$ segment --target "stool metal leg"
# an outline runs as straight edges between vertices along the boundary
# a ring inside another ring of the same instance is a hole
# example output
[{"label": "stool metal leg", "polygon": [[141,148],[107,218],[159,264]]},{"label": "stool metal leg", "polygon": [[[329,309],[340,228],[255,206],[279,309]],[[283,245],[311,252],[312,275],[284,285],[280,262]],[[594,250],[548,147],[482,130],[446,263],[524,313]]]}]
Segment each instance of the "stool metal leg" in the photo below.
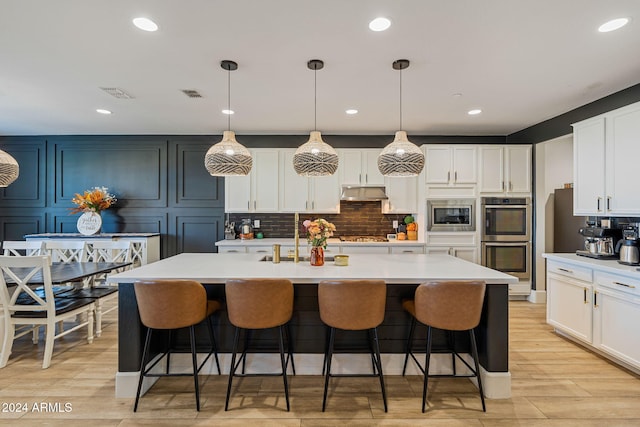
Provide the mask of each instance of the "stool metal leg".
[{"label": "stool metal leg", "polygon": [[327,347],[327,351],[325,355],[326,366],[325,375],[325,381],[323,398],[322,411],[324,412],[326,408],[326,403],[329,381],[330,376],[331,372],[331,365],[335,334],[335,328],[331,327],[330,330],[329,342]]},{"label": "stool metal leg", "polygon": [[147,361],[147,357],[151,339],[152,329],[148,328],[146,336],[145,343],[141,359],[140,369],[140,373],[136,396],[133,411],[136,412],[138,405],[145,372]]},{"label": "stool metal leg", "polygon": [[197,358],[195,336],[195,330],[194,325],[189,326],[190,335],[191,351],[192,355],[193,373],[194,382],[196,399],[196,407],[197,411],[200,411],[200,401],[199,384],[198,373]]},{"label": "stool metal leg", "polygon": [[426,400],[428,383],[429,371],[429,367],[431,351],[432,343],[432,327],[428,325],[427,333],[426,348],[426,352],[424,372],[423,396],[422,401],[422,411],[424,414],[425,410]]},{"label": "stool metal leg", "polygon": [[447,339],[448,337],[448,345],[451,350],[452,367],[454,377],[456,374],[456,359],[455,340],[455,336],[453,331],[448,331],[447,334],[448,334]]},{"label": "stool metal leg", "polygon": [[327,357],[329,345],[331,328],[328,326],[326,326],[325,331],[325,349],[323,357],[323,362],[322,371],[321,375],[324,376],[327,362]]},{"label": "stool metal leg", "polygon": [[166,354],[166,369],[165,373],[169,375],[170,367],[170,358],[171,352],[172,336],[173,330],[168,330],[167,348],[166,349],[167,353]]},{"label": "stool metal leg", "polygon": [[374,355],[375,353],[373,344],[374,340],[371,329],[369,329],[368,331],[367,329],[368,338],[368,342],[371,359],[372,367],[372,372],[373,376],[378,374],[377,369],[377,363]]},{"label": "stool metal leg", "polygon": [[379,348],[379,344],[377,332],[377,328],[372,328],[373,339],[373,345],[375,349],[375,359],[377,363],[377,369],[380,382],[383,400],[385,414],[387,411],[387,400],[384,381],[383,373],[382,368],[381,357]]},{"label": "stool metal leg", "polygon": [[286,335],[287,348],[288,352],[288,361],[290,360],[291,361],[292,371],[293,375],[296,375],[294,360],[293,355],[292,340],[292,336],[290,326],[289,322],[288,324],[287,322],[285,331]]},{"label": "stool metal leg", "polygon": [[282,324],[279,328],[279,346],[282,369],[282,372],[284,387],[287,411],[290,411],[289,394],[287,376],[287,363],[285,362],[284,347],[284,336],[283,327]]},{"label": "stool metal leg", "polygon": [[481,377],[478,360],[477,346],[475,336],[474,329],[469,330],[473,356],[475,366],[475,370],[478,382],[478,386],[482,404],[483,412],[486,412],[486,408],[485,404],[484,395],[482,384]]},{"label": "stool metal leg", "polygon": [[237,367],[235,361],[236,363],[236,357],[237,349],[239,341],[239,336],[240,330],[237,326],[235,329],[234,345],[233,343],[232,357],[229,374],[229,379],[228,383],[227,394],[225,404],[225,411],[228,411],[228,407],[232,384],[233,377],[235,373]]},{"label": "stool metal leg", "polygon": [[404,363],[403,368],[402,375],[405,376],[408,361],[412,348],[412,344],[416,323],[416,318],[412,316],[412,317],[409,334],[406,346],[406,350]]},{"label": "stool metal leg", "polygon": [[217,349],[217,345],[214,332],[212,316],[209,316],[207,323],[210,336],[211,344],[212,348],[211,349],[210,354],[213,353],[214,355],[215,360],[219,376],[221,373],[220,364],[219,362]]}]

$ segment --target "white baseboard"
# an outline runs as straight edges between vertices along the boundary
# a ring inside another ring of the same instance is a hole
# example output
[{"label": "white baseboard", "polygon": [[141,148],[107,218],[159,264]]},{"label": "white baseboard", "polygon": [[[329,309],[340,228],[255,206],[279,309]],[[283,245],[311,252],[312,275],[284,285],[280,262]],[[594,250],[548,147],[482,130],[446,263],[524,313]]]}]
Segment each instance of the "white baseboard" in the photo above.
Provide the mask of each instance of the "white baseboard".
[{"label": "white baseboard", "polygon": [[537,290],[532,290],[527,300],[532,303],[546,303],[546,294],[547,296],[546,290],[539,291]]},{"label": "white baseboard", "polygon": [[[332,363],[332,373],[339,374],[368,374],[372,372],[372,362],[369,354],[349,354],[341,353],[334,355]],[[485,397],[495,399],[505,399],[511,397],[511,374],[507,372],[488,372],[481,368],[481,373]],[[278,353],[251,353],[247,355],[246,373],[278,373],[280,369],[280,358]],[[301,375],[321,375],[323,359],[323,354],[305,354],[295,353],[294,358],[296,374]],[[135,397],[140,372],[117,372],[116,377],[116,398],[128,398]],[[405,354],[381,354],[384,376],[397,375],[402,375]],[[430,374],[451,374],[451,356],[447,354],[432,354],[430,368]],[[192,372],[190,354],[172,354],[171,372]],[[217,370],[214,359],[210,358],[200,371],[200,375],[217,375]],[[223,375],[228,375],[231,357],[229,353],[219,353],[219,359]],[[407,366],[407,375],[421,375],[420,371],[411,358]],[[146,393],[158,378],[147,378],[143,383],[142,394]],[[470,373],[463,363],[458,363],[456,367],[459,374]],[[470,355],[463,355],[469,364],[473,364]],[[159,363],[156,369],[164,369],[163,363]],[[422,361],[423,355],[417,354],[418,360]],[[292,368],[289,364],[288,374],[292,374]],[[201,361],[205,354],[199,354],[198,357]]]}]

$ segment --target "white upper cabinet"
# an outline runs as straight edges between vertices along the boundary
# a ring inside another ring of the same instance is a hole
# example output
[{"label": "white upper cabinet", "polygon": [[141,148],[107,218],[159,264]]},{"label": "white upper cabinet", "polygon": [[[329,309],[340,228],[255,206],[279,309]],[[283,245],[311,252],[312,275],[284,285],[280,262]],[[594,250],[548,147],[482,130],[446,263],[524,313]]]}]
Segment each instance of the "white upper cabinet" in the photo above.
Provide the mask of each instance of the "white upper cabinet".
[{"label": "white upper cabinet", "polygon": [[225,177],[225,212],[278,212],[278,167],[279,149],[251,149],[253,160],[252,170],[249,175],[240,177]]},{"label": "white upper cabinet", "polygon": [[425,178],[427,184],[438,184],[452,186],[463,184],[475,184],[477,181],[477,148],[473,146],[439,145],[427,145],[425,153],[425,161],[426,165]]},{"label": "white upper cabinet", "polygon": [[413,177],[385,177],[385,183],[386,193],[389,199],[382,202],[383,213],[414,213],[418,211],[418,188],[419,176]]},{"label": "white upper cabinet", "polygon": [[640,103],[636,103],[573,125],[574,129],[574,215],[619,216],[640,216],[640,194],[637,190],[636,180],[637,160],[640,153]]},{"label": "white upper cabinet", "polygon": [[378,149],[342,149],[338,151],[340,158],[340,164],[339,171],[341,179],[341,184],[350,185],[384,185],[385,182],[384,177],[380,172],[377,165],[377,158],[381,151]]},{"label": "white upper cabinet", "polygon": [[511,145],[503,146],[497,145],[495,146],[480,146],[480,192],[485,193],[505,195],[522,195],[531,193],[532,168],[531,145]]},{"label": "white upper cabinet", "polygon": [[280,186],[279,191],[280,195],[279,202],[280,212],[307,212],[330,213],[339,213],[340,203],[340,180],[339,175],[341,164],[334,175],[323,177],[304,177],[297,174],[293,167],[293,156],[296,149],[280,149]]}]

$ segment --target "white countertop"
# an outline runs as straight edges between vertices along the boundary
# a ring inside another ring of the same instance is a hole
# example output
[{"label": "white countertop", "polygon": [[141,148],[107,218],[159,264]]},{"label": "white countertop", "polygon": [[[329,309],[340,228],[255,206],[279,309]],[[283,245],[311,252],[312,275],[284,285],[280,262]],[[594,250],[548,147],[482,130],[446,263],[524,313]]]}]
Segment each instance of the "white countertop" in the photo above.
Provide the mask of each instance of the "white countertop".
[{"label": "white countertop", "polygon": [[542,256],[547,259],[584,266],[602,271],[607,271],[616,274],[621,274],[638,279],[640,279],[640,271],[637,270],[639,266],[629,266],[618,263],[616,259],[610,260],[594,259],[589,257],[579,256],[573,253],[544,253]]},{"label": "white countertop", "polygon": [[[294,246],[294,238],[264,238],[262,239],[248,239],[244,240],[240,239],[228,240],[222,240],[215,243],[216,246],[222,246],[226,247],[235,246],[271,246],[274,244],[279,244],[283,246]],[[391,246],[424,246],[424,243],[417,240],[393,240],[385,242],[351,242],[341,241],[337,238],[332,238],[327,241],[328,247],[333,246],[382,246],[386,247]],[[306,238],[300,238],[300,247],[306,247],[307,243]]]},{"label": "white countertop", "polygon": [[324,266],[315,267],[306,262],[282,261],[278,264],[258,261],[265,255],[261,254],[224,254],[202,253],[184,253],[107,277],[109,282],[131,283],[137,280],[154,279],[185,279],[194,280],[204,283],[224,283],[227,278],[259,278],[276,277],[289,278],[295,283],[317,283],[321,280],[338,279],[384,279],[387,283],[408,284],[418,284],[428,280],[483,280],[490,284],[518,283],[518,278],[448,255],[403,254],[395,255],[359,254],[349,255],[349,266],[337,266],[332,262],[327,261]]}]

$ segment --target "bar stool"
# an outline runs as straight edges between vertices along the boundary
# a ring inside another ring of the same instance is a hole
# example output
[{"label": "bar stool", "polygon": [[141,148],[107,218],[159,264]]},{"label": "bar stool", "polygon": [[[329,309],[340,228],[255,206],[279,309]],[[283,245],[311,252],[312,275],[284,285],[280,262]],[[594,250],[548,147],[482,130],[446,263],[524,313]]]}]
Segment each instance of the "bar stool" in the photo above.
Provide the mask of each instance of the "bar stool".
[{"label": "bar stool", "polygon": [[[322,411],[325,411],[329,381],[330,377],[339,377],[343,376],[354,377],[379,377],[385,412],[387,412],[387,402],[378,339],[377,328],[384,320],[386,301],[386,283],[381,280],[332,280],[328,281],[321,281],[318,286],[318,294],[319,310],[321,319],[329,328],[329,338],[325,353],[323,370],[325,377]],[[373,374],[331,374],[331,368],[336,329],[355,331],[368,330],[369,347],[373,364]]]},{"label": "bar stool", "polygon": [[[415,300],[403,300],[403,307],[412,317],[403,370],[404,376],[410,355],[424,375],[422,406],[422,412],[425,412],[428,381],[428,377],[476,377],[482,405],[483,412],[486,412],[483,389],[479,368],[477,348],[474,329],[479,324],[482,311],[486,284],[482,281],[434,281],[420,284],[415,291]],[[432,345],[432,328],[448,331],[468,331],[475,368],[471,367],[451,346],[453,369],[453,375],[429,375],[429,367]],[[424,367],[421,366],[412,351],[412,343],[416,320],[427,325],[426,354]],[[463,362],[472,373],[471,375],[457,375],[455,365],[456,357]]]},{"label": "bar stool", "polygon": [[[140,374],[133,412],[137,411],[142,385],[144,377],[183,376],[193,376],[196,396],[196,409],[200,410],[198,373],[213,353],[220,374],[220,370],[212,322],[212,315],[221,308],[221,303],[216,300],[208,300],[204,286],[198,282],[189,280],[151,280],[134,282],[134,289],[142,324],[148,328],[141,360]],[[174,330],[189,327],[193,373],[169,373],[170,357],[171,352],[170,344],[164,353],[151,366],[146,367],[149,356],[152,332],[156,330],[166,330],[170,332]],[[211,351],[198,367],[197,358],[194,326],[202,322],[207,319],[211,342]],[[165,355],[167,358],[166,373],[149,373]]]},{"label": "bar stool", "polygon": [[[284,327],[291,318],[293,311],[293,283],[288,279],[263,278],[261,279],[234,279],[226,281],[225,288],[227,310],[230,323],[235,327],[235,333],[225,406],[227,412],[231,392],[233,377],[256,376],[283,376],[284,387],[287,411],[290,411],[289,394],[287,376],[287,367],[291,356],[289,338]],[[279,345],[282,373],[268,374],[244,374],[244,367],[249,341],[247,340],[240,358],[236,364],[236,358],[241,330],[260,330],[278,327],[279,339]],[[243,366],[242,373],[237,375],[236,371],[241,362]],[[288,355],[285,361],[285,334],[287,338],[287,347]]]}]

